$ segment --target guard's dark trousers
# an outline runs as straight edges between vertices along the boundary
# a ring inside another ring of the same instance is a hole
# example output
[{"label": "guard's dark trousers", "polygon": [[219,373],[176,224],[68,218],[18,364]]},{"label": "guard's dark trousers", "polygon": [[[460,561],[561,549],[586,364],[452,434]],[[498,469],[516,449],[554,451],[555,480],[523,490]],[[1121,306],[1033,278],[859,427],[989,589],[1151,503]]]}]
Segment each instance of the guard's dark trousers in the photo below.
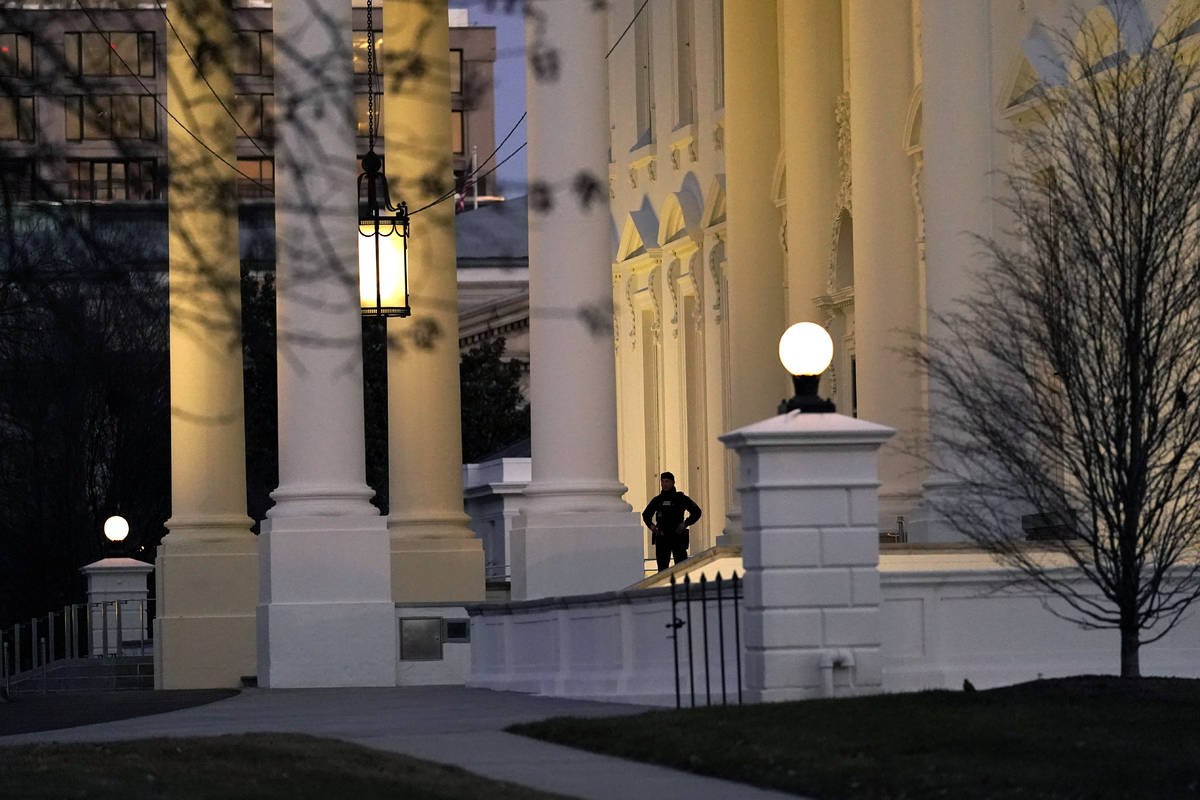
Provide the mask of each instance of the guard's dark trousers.
[{"label": "guard's dark trousers", "polygon": [[689,532],[685,532],[667,535],[661,534],[656,537],[656,557],[659,572],[670,567],[672,555],[677,565],[687,558],[690,538]]}]

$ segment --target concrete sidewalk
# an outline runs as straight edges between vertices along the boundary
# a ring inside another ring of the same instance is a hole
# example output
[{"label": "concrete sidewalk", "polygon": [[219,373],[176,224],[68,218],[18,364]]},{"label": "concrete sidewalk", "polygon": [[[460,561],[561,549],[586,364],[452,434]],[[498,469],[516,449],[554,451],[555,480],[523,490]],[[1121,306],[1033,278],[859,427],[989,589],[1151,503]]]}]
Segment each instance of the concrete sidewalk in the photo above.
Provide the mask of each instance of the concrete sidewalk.
[{"label": "concrete sidewalk", "polygon": [[790,798],[794,796],[550,744],[503,732],[508,725],[558,716],[590,717],[632,715],[646,709],[635,706],[564,700],[458,687],[407,687],[370,689],[248,690],[233,698],[178,711],[73,728],[0,737],[0,746],[42,742],[86,742],[176,736],[212,736],[237,733],[270,732],[302,733],[339,739],[455,766],[484,776],[573,797],[600,800],[652,797],[656,800],[693,800]]}]

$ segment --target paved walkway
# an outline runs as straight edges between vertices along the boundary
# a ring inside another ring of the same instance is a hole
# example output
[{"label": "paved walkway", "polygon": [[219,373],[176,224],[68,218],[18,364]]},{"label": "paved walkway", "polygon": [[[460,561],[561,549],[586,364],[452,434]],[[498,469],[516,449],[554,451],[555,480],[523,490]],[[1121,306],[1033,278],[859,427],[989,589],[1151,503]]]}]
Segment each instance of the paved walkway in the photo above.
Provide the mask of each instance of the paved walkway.
[{"label": "paved walkway", "polygon": [[100,724],[0,737],[0,746],[40,742],[81,742],[172,736],[204,736],[256,732],[293,732],[335,738],[459,767],[484,776],[573,797],[600,800],[651,797],[656,800],[781,799],[795,796],[756,789],[745,785],[591,753],[504,733],[508,725],[556,716],[610,716],[635,714],[646,709],[636,706],[555,699],[458,687],[408,687],[375,689],[250,690],[235,697],[187,709]]}]

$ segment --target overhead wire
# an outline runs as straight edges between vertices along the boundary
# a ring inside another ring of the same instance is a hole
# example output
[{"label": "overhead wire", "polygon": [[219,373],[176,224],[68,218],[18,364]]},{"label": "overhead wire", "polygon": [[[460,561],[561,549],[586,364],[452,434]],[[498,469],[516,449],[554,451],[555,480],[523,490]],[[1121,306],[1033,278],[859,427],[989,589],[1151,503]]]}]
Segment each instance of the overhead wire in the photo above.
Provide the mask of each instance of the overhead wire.
[{"label": "overhead wire", "polygon": [[635,23],[637,19],[648,4],[650,0],[644,0],[641,4],[626,27],[605,55],[606,61],[612,53],[628,33]]},{"label": "overhead wire", "polygon": [[[464,187],[467,180],[472,180],[492,174],[495,169],[481,175],[479,171],[485,167],[497,154],[525,119],[528,112],[524,112],[502,140],[486,159],[468,174],[464,176]],[[410,213],[410,216],[454,197],[459,192],[457,187],[443,194],[433,201]],[[526,146],[527,142],[525,142],[495,167],[497,168]]]},{"label": "overhead wire", "polygon": [[[517,155],[527,146],[527,142],[523,142],[519,147],[499,162],[490,170],[477,177],[486,177],[490,175],[500,168],[506,162]],[[453,196],[455,192],[451,192],[409,213],[410,217],[441,203]]]}]

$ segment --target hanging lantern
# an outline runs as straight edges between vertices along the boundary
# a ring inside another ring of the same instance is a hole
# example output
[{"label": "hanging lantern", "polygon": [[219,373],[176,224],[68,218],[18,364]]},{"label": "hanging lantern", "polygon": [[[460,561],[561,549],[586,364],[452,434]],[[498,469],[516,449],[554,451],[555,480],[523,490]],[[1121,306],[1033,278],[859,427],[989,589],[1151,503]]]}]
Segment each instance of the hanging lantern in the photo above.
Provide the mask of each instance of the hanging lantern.
[{"label": "hanging lantern", "polygon": [[380,158],[371,148],[363,159],[363,172],[359,177],[359,191],[360,203],[365,191],[366,199],[359,216],[359,280],[361,312],[364,316],[387,317],[407,317],[411,314],[407,284],[407,244],[410,231],[410,223],[406,204],[402,202],[399,207],[393,207],[388,200],[385,176],[382,172]]},{"label": "hanging lantern", "polygon": [[409,215],[406,204],[392,205],[382,159],[374,150],[377,133],[377,116],[373,83],[376,70],[375,42],[372,15],[372,0],[367,1],[368,149],[362,160],[363,170],[358,179],[359,219],[359,273],[360,305],[363,316],[380,317],[408,317],[411,312],[408,295],[407,246],[410,229]]}]

